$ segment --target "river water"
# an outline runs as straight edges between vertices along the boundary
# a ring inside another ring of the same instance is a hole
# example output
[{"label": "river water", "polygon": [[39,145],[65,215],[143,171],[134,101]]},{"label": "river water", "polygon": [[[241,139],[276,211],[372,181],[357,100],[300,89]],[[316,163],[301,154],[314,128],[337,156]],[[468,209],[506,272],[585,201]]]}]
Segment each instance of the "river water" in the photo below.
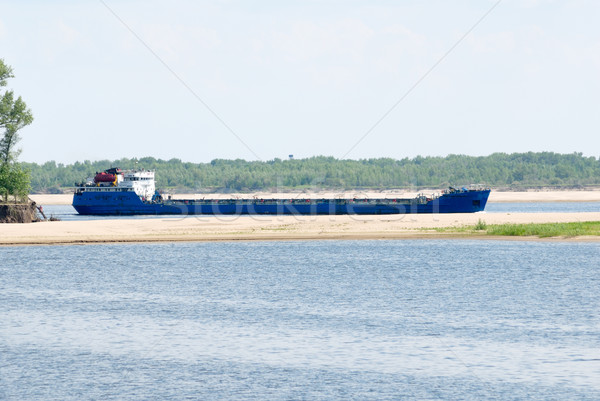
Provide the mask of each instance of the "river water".
[{"label": "river water", "polygon": [[405,400],[600,400],[600,243],[461,240],[404,240],[394,241],[239,242],[19,247],[0,247],[0,400],[152,399],[247,400],[337,400],[342,399]]}]

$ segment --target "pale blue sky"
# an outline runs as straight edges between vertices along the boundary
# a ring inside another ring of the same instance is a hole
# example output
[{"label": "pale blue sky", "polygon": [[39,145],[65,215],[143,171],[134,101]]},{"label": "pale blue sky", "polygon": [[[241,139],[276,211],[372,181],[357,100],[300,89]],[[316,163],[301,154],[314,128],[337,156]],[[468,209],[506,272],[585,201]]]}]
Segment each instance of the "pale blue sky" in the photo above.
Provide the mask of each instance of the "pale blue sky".
[{"label": "pale blue sky", "polygon": [[36,122],[22,131],[22,161],[71,163],[76,161],[150,156],[203,163],[216,158],[268,159],[320,155],[354,158],[460,154],[485,155],[496,152],[550,151],[600,156],[600,1],[503,0],[359,145],[348,151],[497,1],[134,1],[104,1],[249,147],[244,146],[100,1],[68,1],[4,1],[0,8],[0,57],[14,69],[16,76],[8,85],[30,105]]}]

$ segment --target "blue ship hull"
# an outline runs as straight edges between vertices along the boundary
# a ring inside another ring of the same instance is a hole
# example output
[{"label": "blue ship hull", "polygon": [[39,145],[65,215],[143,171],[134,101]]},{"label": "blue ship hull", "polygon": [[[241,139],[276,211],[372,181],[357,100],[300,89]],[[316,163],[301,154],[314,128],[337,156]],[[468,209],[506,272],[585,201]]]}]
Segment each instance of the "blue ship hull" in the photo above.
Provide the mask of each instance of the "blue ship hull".
[{"label": "blue ship hull", "polygon": [[241,215],[249,214],[272,215],[362,215],[426,213],[472,213],[484,210],[490,191],[491,190],[463,190],[450,192],[432,199],[421,197],[410,199],[246,199],[214,200],[171,200],[149,201],[143,200],[132,191],[111,191],[99,192],[79,190],[74,193],[73,206],[79,214],[86,215]]}]

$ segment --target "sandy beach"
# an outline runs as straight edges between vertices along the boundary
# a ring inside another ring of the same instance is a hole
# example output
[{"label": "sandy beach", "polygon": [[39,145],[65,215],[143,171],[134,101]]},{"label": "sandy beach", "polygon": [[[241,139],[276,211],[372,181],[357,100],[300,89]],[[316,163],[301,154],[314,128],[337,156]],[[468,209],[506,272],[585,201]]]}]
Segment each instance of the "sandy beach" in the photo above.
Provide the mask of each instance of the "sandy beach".
[{"label": "sandy beach", "polygon": [[[529,223],[585,221],[600,221],[600,212],[582,213],[487,213],[470,214],[363,216],[232,216],[228,217],[200,216],[136,219],[111,219],[101,220],[44,222],[28,224],[0,224],[0,245],[68,244],[134,242],[276,240],[343,239],[392,239],[465,237],[465,234],[441,233],[433,229],[437,227],[457,227],[476,224],[480,218],[489,224],[512,223]],[[600,237],[590,237],[584,239],[600,241]]]}]

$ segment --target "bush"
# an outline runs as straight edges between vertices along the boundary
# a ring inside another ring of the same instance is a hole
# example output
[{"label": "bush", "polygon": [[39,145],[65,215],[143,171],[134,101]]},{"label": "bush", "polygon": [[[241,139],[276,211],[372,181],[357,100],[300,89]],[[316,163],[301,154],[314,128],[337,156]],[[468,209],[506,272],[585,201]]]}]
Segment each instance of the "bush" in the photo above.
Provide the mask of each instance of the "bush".
[{"label": "bush", "polygon": [[486,222],[480,219],[479,219],[476,225],[475,226],[475,230],[485,230],[487,229],[487,225]]}]

